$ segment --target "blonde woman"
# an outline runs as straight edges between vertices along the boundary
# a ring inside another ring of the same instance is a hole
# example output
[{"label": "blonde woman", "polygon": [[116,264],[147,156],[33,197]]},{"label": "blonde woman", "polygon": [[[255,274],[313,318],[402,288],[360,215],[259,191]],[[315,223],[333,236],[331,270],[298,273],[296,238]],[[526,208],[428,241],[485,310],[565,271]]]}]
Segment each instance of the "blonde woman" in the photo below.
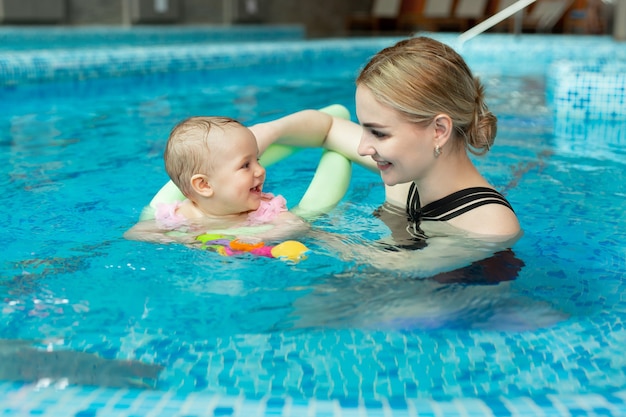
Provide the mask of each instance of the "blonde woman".
[{"label": "blonde woman", "polygon": [[[307,147],[322,147],[336,151],[354,161],[379,173],[385,186],[386,202],[376,213],[391,228],[393,248],[411,249],[433,246],[451,247],[456,244],[448,239],[436,241],[430,237],[460,235],[506,247],[520,236],[521,231],[517,216],[509,203],[481,174],[472,162],[469,153],[480,155],[488,152],[496,136],[497,120],[484,102],[484,88],[479,79],[474,76],[462,57],[449,46],[428,37],[416,37],[401,41],[377,53],[363,69],[356,81],[356,107],[359,124],[312,110],[304,110],[273,121],[252,126],[261,152],[274,142]],[[478,254],[472,249],[470,259],[490,255]],[[465,264],[468,257],[459,256],[460,265]]]}]

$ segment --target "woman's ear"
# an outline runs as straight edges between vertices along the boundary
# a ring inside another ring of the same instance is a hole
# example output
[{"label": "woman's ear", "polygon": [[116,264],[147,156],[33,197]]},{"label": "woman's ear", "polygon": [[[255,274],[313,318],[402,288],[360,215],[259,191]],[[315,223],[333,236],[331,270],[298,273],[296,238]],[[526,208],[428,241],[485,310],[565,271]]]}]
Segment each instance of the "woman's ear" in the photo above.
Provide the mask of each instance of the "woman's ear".
[{"label": "woman's ear", "polygon": [[211,197],[214,191],[211,185],[207,176],[201,174],[197,174],[192,176],[191,181],[191,185],[193,190],[198,194],[205,197]]},{"label": "woman's ear", "polygon": [[443,147],[447,142],[452,134],[453,124],[451,119],[448,115],[444,114],[439,114],[434,118],[435,136],[435,144],[440,147]]}]

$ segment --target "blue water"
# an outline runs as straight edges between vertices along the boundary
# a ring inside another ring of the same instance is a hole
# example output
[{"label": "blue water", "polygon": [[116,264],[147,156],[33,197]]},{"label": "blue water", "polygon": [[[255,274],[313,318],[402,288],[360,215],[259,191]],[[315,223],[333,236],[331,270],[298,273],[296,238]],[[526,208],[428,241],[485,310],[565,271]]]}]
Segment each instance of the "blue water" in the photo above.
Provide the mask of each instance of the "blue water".
[{"label": "blue water", "polygon": [[[401,409],[409,399],[480,398],[498,410],[497,397],[516,398],[530,396],[540,403],[554,393],[562,396],[598,393],[615,401],[626,386],[626,363],[621,352],[624,345],[626,246],[623,173],[626,160],[619,125],[608,123],[583,124],[556,120],[545,98],[545,80],[540,76],[486,76],[488,102],[500,121],[496,145],[486,158],[475,159],[480,170],[513,203],[526,232],[506,262],[498,264],[506,281],[493,284],[442,283],[427,277],[416,279],[370,268],[362,262],[337,259],[332,252],[312,239],[310,259],[295,265],[263,258],[228,258],[178,245],[160,245],[123,240],[122,233],[136,221],[142,208],[166,180],[161,154],[170,128],[185,116],[222,113],[252,124],[307,107],[342,103],[354,112],[352,79],[347,76],[309,79],[297,73],[280,76],[223,74],[190,73],[3,88],[0,103],[0,163],[6,180],[1,201],[4,250],[0,256],[0,339],[39,341],[36,346],[93,353],[108,360],[130,359],[165,367],[157,379],[146,384],[160,392],[220,394],[254,399],[337,400],[347,409],[362,403],[376,409],[381,402]],[[313,224],[317,228],[373,240],[383,237],[387,231],[371,214],[383,200],[380,178],[357,167],[347,197],[333,212]],[[308,150],[270,168],[265,189],[282,193],[293,206],[311,179],[319,151]],[[107,378],[96,378],[96,384],[107,386]]]}]

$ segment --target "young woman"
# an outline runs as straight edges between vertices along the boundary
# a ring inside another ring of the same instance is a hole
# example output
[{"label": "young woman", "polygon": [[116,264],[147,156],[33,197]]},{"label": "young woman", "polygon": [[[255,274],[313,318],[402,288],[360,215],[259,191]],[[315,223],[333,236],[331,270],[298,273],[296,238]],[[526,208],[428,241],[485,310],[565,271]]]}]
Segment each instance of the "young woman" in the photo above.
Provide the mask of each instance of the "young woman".
[{"label": "young woman", "polygon": [[472,73],[460,55],[447,45],[425,36],[405,40],[381,51],[366,65],[357,79],[356,100],[357,116],[361,125],[312,110],[302,111],[271,122],[251,126],[262,151],[274,141],[301,146],[320,146],[340,152],[351,159],[379,172],[385,185],[388,206],[404,209],[409,217],[410,235],[424,222],[446,222],[459,229],[486,237],[509,238],[521,232],[518,220],[509,203],[487,181],[478,171],[470,159],[468,152],[480,155],[488,151],[495,139],[497,120],[484,103],[484,87]]},{"label": "young woman", "polygon": [[416,37],[401,41],[377,53],[361,72],[356,81],[356,107],[359,124],[312,110],[304,110],[273,121],[252,126],[261,152],[274,142],[307,147],[321,146],[338,152],[358,163],[379,172],[385,185],[386,203],[376,212],[390,227],[395,248],[414,249],[432,245],[429,237],[456,234],[467,236],[488,242],[500,242],[506,247],[521,234],[520,225],[511,204],[478,172],[468,153],[479,155],[487,153],[494,142],[498,121],[484,103],[484,86],[472,73],[462,57],[449,46],[428,37]]}]

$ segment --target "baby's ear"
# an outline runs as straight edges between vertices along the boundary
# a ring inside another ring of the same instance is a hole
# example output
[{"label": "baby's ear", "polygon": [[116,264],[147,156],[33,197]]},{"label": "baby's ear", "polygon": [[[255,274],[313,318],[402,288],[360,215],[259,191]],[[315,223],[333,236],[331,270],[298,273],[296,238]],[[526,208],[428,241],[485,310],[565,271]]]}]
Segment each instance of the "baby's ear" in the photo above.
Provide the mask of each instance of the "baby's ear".
[{"label": "baby's ear", "polygon": [[191,185],[193,189],[196,193],[205,197],[211,197],[214,191],[211,185],[207,176],[201,174],[197,174],[191,177]]}]

